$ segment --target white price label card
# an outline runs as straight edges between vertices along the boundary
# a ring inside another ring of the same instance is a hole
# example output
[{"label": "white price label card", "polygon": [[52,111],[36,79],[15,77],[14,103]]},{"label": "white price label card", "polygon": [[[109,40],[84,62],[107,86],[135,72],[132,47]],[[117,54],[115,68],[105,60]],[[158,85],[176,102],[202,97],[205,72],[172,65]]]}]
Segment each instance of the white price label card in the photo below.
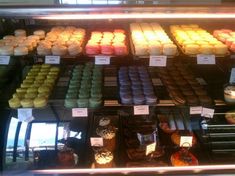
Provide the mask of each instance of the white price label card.
[{"label": "white price label card", "polygon": [[192,145],[193,137],[191,136],[181,136],[180,139],[180,147],[191,147]]},{"label": "white price label card", "polygon": [[235,68],[232,68],[231,71],[230,78],[229,82],[232,84],[234,84],[235,82]]},{"label": "white price label card", "polygon": [[201,115],[202,117],[213,118],[214,112],[215,110],[214,109],[206,108],[204,108],[203,106]]},{"label": "white price label card", "polygon": [[18,111],[18,117],[19,121],[24,122],[28,122],[28,123],[32,121],[33,120],[34,120],[32,113],[32,108],[20,108],[16,111]]},{"label": "white price label card", "polygon": [[9,65],[10,60],[10,56],[0,56],[0,65]]},{"label": "white price label card", "polygon": [[91,146],[102,147],[103,145],[103,138],[99,137],[91,137],[90,140]]},{"label": "white price label card", "polygon": [[159,56],[150,56],[149,65],[149,66],[162,67],[166,67],[167,63],[167,56],[161,55]]},{"label": "white price label card", "polygon": [[215,55],[210,55],[202,54],[198,54],[197,57],[197,64],[210,65],[216,64],[215,57]]},{"label": "white price label card", "polygon": [[95,56],[95,64],[98,65],[110,65],[110,56]]},{"label": "white price label card", "polygon": [[45,56],[45,64],[60,64],[60,56]]},{"label": "white price label card", "polygon": [[134,115],[149,115],[149,106],[147,105],[136,105],[138,106],[134,106]]},{"label": "white price label card", "polygon": [[163,86],[163,84],[161,80],[159,79],[161,78],[153,78],[152,81],[153,85],[156,86]]},{"label": "white price label card", "polygon": [[88,109],[86,108],[73,108],[72,111],[72,117],[88,117]]},{"label": "white price label card", "polygon": [[150,154],[155,151],[156,147],[156,142],[153,143],[146,146],[146,156]]},{"label": "white price label card", "polygon": [[193,106],[195,107],[190,107],[190,115],[192,115],[201,114],[202,112],[202,106]]}]

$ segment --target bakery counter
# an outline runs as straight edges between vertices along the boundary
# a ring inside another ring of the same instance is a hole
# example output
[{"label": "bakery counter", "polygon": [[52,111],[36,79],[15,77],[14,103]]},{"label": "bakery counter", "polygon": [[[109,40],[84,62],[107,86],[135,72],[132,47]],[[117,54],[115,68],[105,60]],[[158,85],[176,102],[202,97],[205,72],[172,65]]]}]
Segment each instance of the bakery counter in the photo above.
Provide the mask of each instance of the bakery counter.
[{"label": "bakery counter", "polygon": [[225,160],[227,159],[222,159],[220,155],[224,153],[224,158],[228,158],[227,164],[231,159],[228,159],[233,156],[234,151],[235,147],[234,138],[234,128],[235,130],[234,123],[234,108],[225,107],[227,108],[225,108],[215,109],[215,114],[214,112],[213,118],[203,118],[200,123],[201,127],[202,135],[200,135],[200,139],[203,141],[204,145],[208,147],[211,151],[214,157],[215,162],[219,162],[221,160]]}]

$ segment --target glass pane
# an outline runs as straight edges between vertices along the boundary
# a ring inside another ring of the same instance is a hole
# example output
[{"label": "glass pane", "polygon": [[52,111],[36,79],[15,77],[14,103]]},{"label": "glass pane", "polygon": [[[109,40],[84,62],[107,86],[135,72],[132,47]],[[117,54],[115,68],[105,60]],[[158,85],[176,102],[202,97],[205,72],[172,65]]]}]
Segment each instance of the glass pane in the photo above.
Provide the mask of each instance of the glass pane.
[{"label": "glass pane", "polygon": [[13,117],[12,116],[10,123],[8,133],[7,139],[6,154],[6,163],[11,163],[13,158],[13,153],[14,143],[16,132],[17,127],[18,123],[18,119],[17,119]]},{"label": "glass pane", "polygon": [[57,124],[55,123],[33,123],[32,126],[30,138],[29,147],[32,148],[38,148],[38,149],[42,147],[53,147],[54,149],[55,145],[56,132]]},{"label": "glass pane", "polygon": [[18,160],[22,161],[21,160],[23,161],[24,160],[25,152],[25,142],[26,132],[28,124],[24,122],[22,122],[19,135],[17,149],[17,162]]}]

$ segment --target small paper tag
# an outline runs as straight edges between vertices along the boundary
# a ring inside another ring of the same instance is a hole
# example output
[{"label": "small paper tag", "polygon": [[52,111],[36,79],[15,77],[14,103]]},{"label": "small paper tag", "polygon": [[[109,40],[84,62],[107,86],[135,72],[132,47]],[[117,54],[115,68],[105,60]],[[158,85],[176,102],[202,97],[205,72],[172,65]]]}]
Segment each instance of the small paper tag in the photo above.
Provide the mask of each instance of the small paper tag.
[{"label": "small paper tag", "polygon": [[213,118],[214,112],[215,110],[214,109],[206,108],[204,108],[203,106],[201,115],[202,117]]},{"label": "small paper tag", "polygon": [[60,64],[60,56],[45,56],[45,64]]},{"label": "small paper tag", "polygon": [[190,115],[201,114],[202,112],[202,107],[200,106],[196,106],[194,107],[190,107]]},{"label": "small paper tag", "polygon": [[91,146],[102,147],[103,145],[103,138],[99,137],[91,137],[90,140]]},{"label": "small paper tag", "polygon": [[67,82],[70,80],[70,77],[60,77],[59,80],[59,82],[64,82],[62,81]]},{"label": "small paper tag", "polygon": [[163,84],[161,80],[162,79],[157,78],[153,78],[152,81],[153,85],[156,86],[163,86]]},{"label": "small paper tag", "polygon": [[34,120],[32,113],[32,108],[20,108],[16,111],[18,111],[18,117],[19,121],[24,122],[28,122],[28,123],[32,121],[33,120]]},{"label": "small paper tag", "polygon": [[159,56],[150,56],[149,65],[149,66],[162,67],[166,67],[167,63],[167,56],[161,55]]},{"label": "small paper tag", "polygon": [[95,64],[98,65],[110,65],[110,56],[95,56]]},{"label": "small paper tag", "polygon": [[139,106],[134,106],[134,115],[149,115],[149,106],[147,105],[137,105]]},{"label": "small paper tag", "polygon": [[86,108],[73,108],[72,111],[72,117],[87,117],[88,115],[88,109]]},{"label": "small paper tag", "polygon": [[67,87],[68,86],[68,82],[58,82],[57,85],[59,87]]},{"label": "small paper tag", "polygon": [[117,77],[105,77],[104,80],[104,82],[117,82]]},{"label": "small paper tag", "polygon": [[104,87],[117,87],[117,82],[105,82],[104,85]]},{"label": "small paper tag", "polygon": [[0,65],[9,65],[10,60],[10,56],[0,56]]},{"label": "small paper tag", "polygon": [[104,106],[115,106],[119,105],[118,100],[104,100]]},{"label": "small paper tag", "polygon": [[193,137],[191,136],[181,136],[180,139],[180,147],[192,147],[192,145]]},{"label": "small paper tag", "polygon": [[150,154],[155,151],[156,147],[156,142],[153,143],[146,146],[146,156]]},{"label": "small paper tag", "polygon": [[197,64],[212,65],[216,63],[215,59],[215,55],[210,55],[202,54],[198,54],[197,57]]},{"label": "small paper tag", "polygon": [[229,80],[230,84],[234,84],[235,82],[235,68],[232,68],[231,71],[230,78],[230,82]]},{"label": "small paper tag", "polygon": [[200,85],[207,85],[206,81],[202,78],[196,78],[196,79]]}]

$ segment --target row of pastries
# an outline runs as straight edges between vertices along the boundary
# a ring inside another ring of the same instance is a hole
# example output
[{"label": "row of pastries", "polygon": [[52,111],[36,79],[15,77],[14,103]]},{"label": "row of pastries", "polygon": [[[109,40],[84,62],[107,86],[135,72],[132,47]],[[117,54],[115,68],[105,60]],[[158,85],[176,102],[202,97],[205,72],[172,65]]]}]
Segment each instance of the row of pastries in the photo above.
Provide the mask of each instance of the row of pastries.
[{"label": "row of pastries", "polygon": [[[0,55],[14,55],[18,56],[22,55],[26,55],[31,51],[36,50],[38,55],[60,55],[58,56],[68,55],[75,56],[82,53],[85,37],[89,35],[85,29],[72,26],[62,27],[61,25],[56,27],[52,27],[50,31],[46,33],[44,30],[35,30],[32,34],[27,36],[26,30],[20,29],[15,30],[13,35],[5,35],[0,41]],[[188,55],[205,54],[226,55],[229,49],[233,50],[234,34],[232,30],[215,30],[213,35],[196,24],[190,24],[188,25],[172,25],[169,27],[172,35],[177,44],[182,48],[183,52]],[[174,56],[178,54],[178,49],[176,44],[172,40],[161,26],[157,23],[130,23],[130,35],[134,49],[134,55],[140,56],[157,55],[161,55]],[[124,55],[128,54],[128,52],[125,30],[119,29],[113,32],[109,31],[104,32],[96,31],[91,32],[90,38],[85,46],[86,54],[120,55]]]}]

